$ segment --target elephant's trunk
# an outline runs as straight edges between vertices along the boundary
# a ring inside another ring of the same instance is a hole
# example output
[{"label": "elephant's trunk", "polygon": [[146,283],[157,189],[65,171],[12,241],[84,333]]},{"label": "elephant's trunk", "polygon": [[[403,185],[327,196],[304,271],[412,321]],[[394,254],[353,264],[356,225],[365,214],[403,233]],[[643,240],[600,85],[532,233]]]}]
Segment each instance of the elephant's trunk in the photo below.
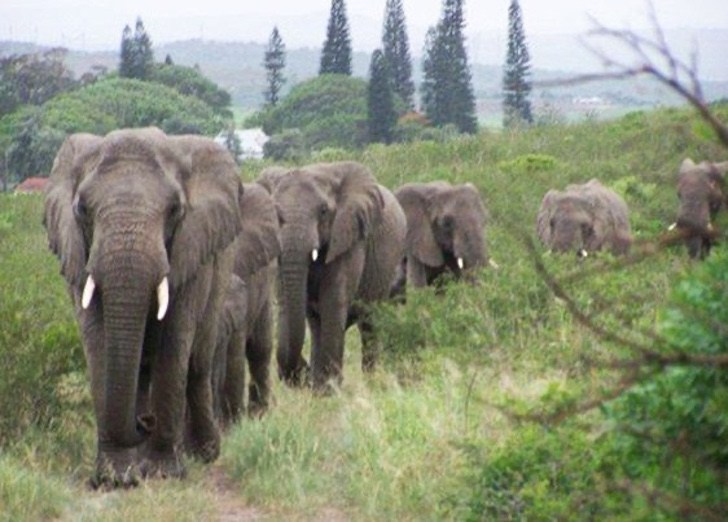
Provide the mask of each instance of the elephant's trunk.
[{"label": "elephant's trunk", "polygon": [[304,377],[303,373],[307,365],[301,354],[305,336],[305,322],[306,314],[308,269],[311,252],[283,251],[280,262],[280,304],[278,361],[280,376],[286,380],[294,382],[300,381]]}]

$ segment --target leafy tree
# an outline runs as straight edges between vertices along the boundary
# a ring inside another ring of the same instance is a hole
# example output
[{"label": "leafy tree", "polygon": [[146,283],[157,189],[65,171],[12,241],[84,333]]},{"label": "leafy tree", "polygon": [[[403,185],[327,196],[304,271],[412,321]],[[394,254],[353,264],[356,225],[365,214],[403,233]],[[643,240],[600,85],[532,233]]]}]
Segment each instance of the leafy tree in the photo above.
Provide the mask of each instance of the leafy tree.
[{"label": "leafy tree", "polygon": [[518,0],[511,0],[508,12],[509,23],[507,56],[504,69],[503,84],[504,99],[503,103],[504,115],[503,123],[505,127],[512,127],[521,122],[532,123],[533,119],[530,102],[528,98],[531,90],[531,86],[528,77],[530,73],[530,57],[526,43],[520,6]]},{"label": "leafy tree", "polygon": [[184,95],[196,97],[208,104],[218,114],[226,118],[233,118],[230,110],[231,98],[230,94],[202,74],[198,68],[176,65],[155,64],[150,73],[148,80],[162,84],[172,88]]},{"label": "leafy tree", "polygon": [[319,74],[340,74],[351,75],[352,48],[350,39],[348,22],[344,0],[332,0],[330,15],[327,28],[327,35],[322,52],[320,64]]},{"label": "leafy tree", "polygon": [[275,161],[298,161],[303,159],[307,153],[304,141],[303,133],[298,129],[287,129],[280,133],[274,135],[263,145],[264,156]]},{"label": "leafy tree", "polygon": [[393,138],[393,133],[397,120],[397,114],[395,109],[393,92],[388,61],[382,51],[377,48],[372,55],[370,70],[370,78],[368,88],[368,122],[369,138],[371,142],[379,142],[390,143]]},{"label": "leafy tree", "polygon": [[264,65],[266,72],[267,87],[264,93],[264,96],[267,103],[273,106],[277,104],[280,98],[280,92],[285,81],[282,71],[285,65],[285,46],[280,35],[277,27],[273,28],[264,57]]},{"label": "leafy tree", "polygon": [[154,64],[154,60],[151,40],[145,28],[141,18],[137,18],[133,38],[128,24],[123,30],[120,54],[120,60],[119,73],[121,77],[145,80],[150,76]]},{"label": "leafy tree", "polygon": [[443,11],[441,19],[436,27],[428,29],[423,66],[422,101],[424,110],[429,120],[438,127],[451,123],[456,125],[461,132],[472,133],[477,132],[477,122],[475,114],[475,101],[464,42],[463,0],[443,0]]},{"label": "leafy tree", "polygon": [[402,0],[387,0],[385,12],[385,20],[382,39],[383,51],[391,73],[392,89],[404,102],[408,111],[414,109],[414,83],[412,79],[412,66],[410,54]]},{"label": "leafy tree", "polygon": [[72,72],[65,65],[67,50],[62,48],[54,48],[42,53],[19,55],[12,55],[8,57],[0,58],[0,114],[6,114],[14,111],[18,106],[26,104],[35,105],[40,105],[59,93],[76,88],[79,84],[74,80]]},{"label": "leafy tree", "polygon": [[54,156],[65,138],[65,133],[55,129],[41,126],[41,121],[38,109],[32,109],[23,119],[18,132],[14,136],[11,144],[7,152],[7,169],[14,177],[19,182],[31,176],[46,175],[50,172]]}]

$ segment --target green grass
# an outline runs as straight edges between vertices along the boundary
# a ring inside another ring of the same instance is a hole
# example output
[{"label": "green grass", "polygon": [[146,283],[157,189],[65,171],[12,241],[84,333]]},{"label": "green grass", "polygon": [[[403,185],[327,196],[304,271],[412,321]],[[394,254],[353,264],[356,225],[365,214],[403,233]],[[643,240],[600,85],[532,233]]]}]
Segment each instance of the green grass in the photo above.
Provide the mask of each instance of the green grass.
[{"label": "green grass", "polygon": [[[626,348],[599,339],[570,315],[563,302],[555,299],[536,270],[526,242],[532,238],[536,211],[546,189],[597,177],[623,194],[631,209],[633,232],[639,241],[652,239],[672,221],[676,212],[675,181],[678,166],[684,157],[720,159],[723,154],[688,112],[670,109],[654,113],[633,113],[617,121],[542,128],[516,133],[485,133],[444,142],[374,147],[345,156],[366,163],[386,186],[437,179],[476,183],[489,207],[488,245],[501,270],[483,270],[476,287],[452,283],[441,296],[429,290],[411,293],[406,306],[382,306],[376,315],[387,349],[373,375],[361,374],[358,333],[348,332],[343,385],[338,394],[323,398],[274,382],[275,405],[262,420],[242,422],[225,436],[221,460],[213,467],[193,463],[186,481],[151,481],[132,491],[101,494],[85,488],[94,457],[95,434],[83,357],[75,322],[57,262],[48,251],[41,222],[42,198],[0,196],[0,372],[0,513],[9,520],[201,520],[250,511],[274,520],[407,520],[474,519],[473,513],[491,513],[491,519],[576,520],[586,497],[593,516],[620,519],[596,472],[608,462],[595,441],[601,432],[599,411],[580,416],[577,422],[544,431],[530,424],[512,421],[503,411],[539,415],[557,413],[611,388],[621,375],[593,362],[627,354]],[[636,340],[645,340],[674,280],[692,268],[683,249],[673,248],[648,257],[648,261],[623,267],[609,255],[598,255],[581,264],[569,256],[543,256],[546,267],[560,279],[579,305],[601,325]],[[245,165],[244,178],[253,178],[263,164],[254,161]],[[524,469],[533,475],[533,480],[514,480]],[[550,463],[562,458],[562,467]]]}]

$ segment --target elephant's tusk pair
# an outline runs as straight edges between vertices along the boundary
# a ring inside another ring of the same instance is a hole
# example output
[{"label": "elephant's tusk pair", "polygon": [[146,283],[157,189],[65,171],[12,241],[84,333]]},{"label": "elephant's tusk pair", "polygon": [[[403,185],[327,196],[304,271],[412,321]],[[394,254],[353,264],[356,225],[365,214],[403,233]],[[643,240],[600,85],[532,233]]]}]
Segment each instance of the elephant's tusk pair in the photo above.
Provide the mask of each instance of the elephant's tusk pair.
[{"label": "elephant's tusk pair", "polygon": [[82,302],[81,300],[82,309],[86,310],[89,306],[96,286],[94,280],[90,274],[88,277],[82,293]]},{"label": "elephant's tusk pair", "polygon": [[463,258],[459,257],[457,259],[457,264],[459,269],[462,270],[464,267],[464,262]]},{"label": "elephant's tusk pair", "polygon": [[313,262],[314,262],[318,259],[319,253],[318,249],[314,248],[311,253],[311,257]]},{"label": "elephant's tusk pair", "polygon": [[[161,321],[166,314],[169,303],[169,287],[168,278],[165,276],[157,288],[158,310],[157,319]],[[88,308],[94,293],[96,286],[94,280],[90,274],[83,289],[81,305],[84,310]]]}]

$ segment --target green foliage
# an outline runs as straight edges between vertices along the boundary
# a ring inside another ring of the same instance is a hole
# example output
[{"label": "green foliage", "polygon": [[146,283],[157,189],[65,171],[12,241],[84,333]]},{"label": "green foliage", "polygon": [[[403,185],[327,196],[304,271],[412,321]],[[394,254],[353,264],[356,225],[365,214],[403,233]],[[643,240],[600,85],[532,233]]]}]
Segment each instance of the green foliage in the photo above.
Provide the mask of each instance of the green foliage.
[{"label": "green foliage", "polygon": [[216,114],[226,118],[232,118],[232,113],[230,109],[231,98],[229,93],[204,76],[200,71],[192,67],[178,65],[156,64],[149,73],[148,81],[159,83],[167,86],[186,96],[190,96],[200,99],[213,109]]},{"label": "green foliage", "polygon": [[142,80],[148,79],[151,75],[154,64],[154,59],[151,40],[145,28],[141,18],[137,18],[133,36],[128,25],[123,28],[120,53],[119,75],[123,78],[132,78]]},{"label": "green foliage", "polygon": [[16,460],[0,454],[0,521],[7,522],[25,520],[54,520],[59,518],[70,501],[70,493],[58,478],[48,478],[41,473],[30,471]]},{"label": "green foliage", "polygon": [[498,168],[505,173],[514,174],[528,174],[538,172],[548,172],[553,170],[558,167],[558,161],[553,156],[542,154],[525,154],[517,157],[511,160],[503,161],[498,163]]},{"label": "green foliage", "polygon": [[299,161],[305,158],[307,154],[307,150],[304,143],[304,139],[303,135],[299,129],[287,129],[282,132],[274,135],[265,143],[263,148],[265,157],[275,161],[289,161],[294,162]]},{"label": "green foliage", "polygon": [[274,27],[268,42],[268,46],[265,51],[263,64],[266,70],[266,80],[267,84],[264,93],[264,97],[267,104],[274,106],[279,102],[281,90],[286,81],[282,72],[285,65],[285,46],[280,35],[277,27]]},{"label": "green foliage", "polygon": [[393,138],[393,132],[397,119],[397,114],[395,110],[391,75],[388,63],[382,51],[378,49],[373,52],[370,68],[370,76],[367,101],[369,138],[369,142],[377,142],[390,143]]},{"label": "green foliage", "polygon": [[319,75],[334,74],[351,75],[351,68],[352,52],[348,21],[346,13],[346,8],[344,0],[332,0],[326,38],[322,51],[319,70]]},{"label": "green foliage", "polygon": [[65,133],[56,129],[40,126],[40,111],[33,109],[27,109],[19,114],[26,116],[20,123],[7,152],[7,167],[17,181],[21,181],[31,176],[42,175],[50,172],[55,154],[65,138]]},{"label": "green foliage", "polygon": [[367,93],[367,83],[363,80],[337,74],[320,76],[296,85],[286,97],[275,107],[268,107],[246,124],[260,124],[268,135],[274,135],[286,129],[300,129],[306,147],[315,150],[327,147],[358,148],[366,143]]},{"label": "green foliage", "polygon": [[393,92],[397,94],[403,102],[405,109],[410,110],[414,109],[414,97],[415,87],[412,78],[412,63],[410,55],[403,4],[402,0],[387,0],[385,10],[385,19],[382,37],[382,51],[391,71],[392,87]]}]

